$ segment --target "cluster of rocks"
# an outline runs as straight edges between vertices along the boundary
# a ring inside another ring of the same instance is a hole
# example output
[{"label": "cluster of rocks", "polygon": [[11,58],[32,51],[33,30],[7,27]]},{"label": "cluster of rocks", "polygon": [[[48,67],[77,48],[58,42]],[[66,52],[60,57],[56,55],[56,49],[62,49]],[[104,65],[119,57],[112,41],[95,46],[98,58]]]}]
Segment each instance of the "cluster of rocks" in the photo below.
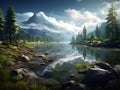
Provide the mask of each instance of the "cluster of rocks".
[{"label": "cluster of rocks", "polygon": [[26,79],[34,79],[39,77],[32,71],[28,69],[22,68],[18,68],[20,69],[16,69],[12,70],[11,75],[13,77],[19,77],[21,79],[25,78]]},{"label": "cluster of rocks", "polygon": [[98,63],[96,64],[85,73],[84,82],[83,80],[82,84],[78,82],[73,81],[75,80],[70,80],[70,81],[62,85],[62,88],[65,90],[89,90],[86,88],[92,88],[92,90],[119,90],[120,88],[119,86],[120,82],[120,65],[116,65],[113,67],[106,63]]}]

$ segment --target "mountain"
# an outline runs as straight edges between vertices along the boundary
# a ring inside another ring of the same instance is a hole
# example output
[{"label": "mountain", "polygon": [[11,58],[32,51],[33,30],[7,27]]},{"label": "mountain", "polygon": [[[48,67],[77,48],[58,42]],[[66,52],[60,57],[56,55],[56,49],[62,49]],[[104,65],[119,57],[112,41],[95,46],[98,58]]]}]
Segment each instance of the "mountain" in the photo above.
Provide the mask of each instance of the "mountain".
[{"label": "mountain", "polygon": [[35,14],[26,21],[22,23],[27,24],[33,23],[33,22],[37,24],[38,23],[40,23],[40,21],[35,13],[33,13]]},{"label": "mountain", "polygon": [[54,39],[57,39],[66,41],[70,41],[72,37],[73,36],[75,35],[74,32],[71,31],[63,27],[61,26],[63,25],[59,25],[55,20],[48,17],[43,13],[41,11],[38,16],[38,14],[35,14],[26,21],[22,22],[21,25],[22,29],[24,29],[28,31],[30,33],[35,35],[36,36],[43,36],[47,37],[46,36],[50,37]]},{"label": "mountain", "polygon": [[105,29],[107,24],[105,21],[104,24],[103,22],[99,28],[103,34],[104,32],[105,34]]}]

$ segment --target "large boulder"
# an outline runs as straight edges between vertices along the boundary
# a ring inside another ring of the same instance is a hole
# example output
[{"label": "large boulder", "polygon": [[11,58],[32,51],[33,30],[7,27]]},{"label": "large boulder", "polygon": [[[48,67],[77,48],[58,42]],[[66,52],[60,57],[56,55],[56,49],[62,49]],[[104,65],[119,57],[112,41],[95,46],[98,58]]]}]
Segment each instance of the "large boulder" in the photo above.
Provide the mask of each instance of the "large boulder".
[{"label": "large boulder", "polygon": [[22,68],[18,69],[14,69],[11,73],[11,74],[13,77],[20,76],[21,76],[22,74],[23,78],[31,79],[38,78],[38,77],[33,71]]},{"label": "large boulder", "polygon": [[32,59],[28,56],[24,55],[20,55],[19,57],[18,55],[18,59],[25,62],[28,62]]},{"label": "large boulder", "polygon": [[73,80],[70,81],[62,85],[62,90],[87,90],[86,87],[86,85],[78,83],[77,83]]},{"label": "large boulder", "polygon": [[120,90],[118,88],[118,84],[117,80],[109,80],[105,87],[106,89],[107,90]]},{"label": "large boulder", "polygon": [[102,68],[100,69],[111,70],[112,68],[112,66],[107,63],[103,62],[98,62],[100,63],[97,63],[93,66],[95,67]]},{"label": "large boulder", "polygon": [[99,86],[103,86],[109,81],[111,73],[107,70],[106,70],[99,68],[92,68],[88,70],[85,76],[85,84],[89,86],[94,86],[95,87]]},{"label": "large boulder", "polygon": [[113,67],[113,71],[116,73],[117,77],[120,77],[120,65],[116,65]]}]

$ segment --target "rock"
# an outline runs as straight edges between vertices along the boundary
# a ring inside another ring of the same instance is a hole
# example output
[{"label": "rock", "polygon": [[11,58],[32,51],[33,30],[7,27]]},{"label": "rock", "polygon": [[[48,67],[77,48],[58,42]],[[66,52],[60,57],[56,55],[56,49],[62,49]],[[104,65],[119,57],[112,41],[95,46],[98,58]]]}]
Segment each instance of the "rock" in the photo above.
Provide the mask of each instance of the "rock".
[{"label": "rock", "polygon": [[45,65],[45,63],[40,63],[40,65]]},{"label": "rock", "polygon": [[70,80],[75,80],[76,78],[77,77],[73,74],[72,73],[69,77]]},{"label": "rock", "polygon": [[118,89],[117,82],[116,80],[109,80],[105,87],[106,89],[107,90],[118,90],[117,87]]},{"label": "rock", "polygon": [[120,77],[120,65],[116,65],[113,67],[113,71],[116,73],[117,77]]},{"label": "rock", "polygon": [[32,59],[30,57],[23,55],[19,56],[18,55],[18,59],[25,62],[28,62]]},{"label": "rock", "polygon": [[46,52],[43,54],[46,55],[46,56],[50,54]]},{"label": "rock", "polygon": [[62,86],[63,90],[87,90],[86,85],[78,83],[76,83],[76,82],[72,80],[73,81],[70,81],[67,83],[63,85]]},{"label": "rock", "polygon": [[36,57],[45,58],[47,57],[43,54],[38,55],[40,54],[36,54]]},{"label": "rock", "polygon": [[15,63],[11,61],[7,61],[4,65],[5,66],[14,66],[15,64]]},{"label": "rock", "polygon": [[96,63],[94,66],[94,67],[98,67],[102,69],[109,70],[113,69],[112,68],[109,64],[104,62],[105,63],[101,62],[98,62],[100,63]]},{"label": "rock", "polygon": [[51,59],[47,61],[52,62],[55,61]]},{"label": "rock", "polygon": [[93,87],[103,86],[109,81],[110,77],[110,72],[107,70],[102,69],[98,68],[92,68],[88,70],[85,76],[85,84],[89,86],[95,86]]},{"label": "rock", "polygon": [[13,77],[17,76],[21,76],[22,74],[23,78],[31,79],[38,78],[38,77],[33,71],[22,68],[18,69],[16,69],[11,72],[11,74]]}]

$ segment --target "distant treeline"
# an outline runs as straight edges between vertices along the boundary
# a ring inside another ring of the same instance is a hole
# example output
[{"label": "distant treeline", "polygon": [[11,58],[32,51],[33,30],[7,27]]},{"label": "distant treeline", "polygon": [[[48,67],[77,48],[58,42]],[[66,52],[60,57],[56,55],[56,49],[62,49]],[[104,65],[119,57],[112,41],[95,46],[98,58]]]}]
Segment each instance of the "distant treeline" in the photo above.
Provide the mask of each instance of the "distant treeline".
[{"label": "distant treeline", "polygon": [[[3,41],[8,42],[12,44],[17,43],[29,41],[27,42],[36,42],[40,41],[45,42],[50,42],[54,41],[53,38],[52,38],[48,36],[35,35],[35,34],[29,32],[31,31],[27,30],[21,28],[19,27],[21,26],[17,25],[16,20],[16,14],[14,9],[11,5],[6,12],[6,14],[4,18],[1,8],[0,11],[0,41]],[[58,41],[60,40],[55,40]]]},{"label": "distant treeline", "polygon": [[115,8],[113,4],[112,4],[108,11],[108,16],[107,14],[106,21],[107,21],[106,24],[105,31],[99,29],[101,28],[97,27],[99,26],[97,25],[95,30],[92,32],[90,32],[88,33],[85,25],[83,28],[83,32],[78,34],[76,37],[72,37],[71,43],[83,43],[92,42],[92,43],[96,42],[101,43],[107,41],[107,42],[110,41],[111,43],[117,41],[119,41],[120,39],[120,29],[119,27],[120,25],[117,18],[117,13]]}]

